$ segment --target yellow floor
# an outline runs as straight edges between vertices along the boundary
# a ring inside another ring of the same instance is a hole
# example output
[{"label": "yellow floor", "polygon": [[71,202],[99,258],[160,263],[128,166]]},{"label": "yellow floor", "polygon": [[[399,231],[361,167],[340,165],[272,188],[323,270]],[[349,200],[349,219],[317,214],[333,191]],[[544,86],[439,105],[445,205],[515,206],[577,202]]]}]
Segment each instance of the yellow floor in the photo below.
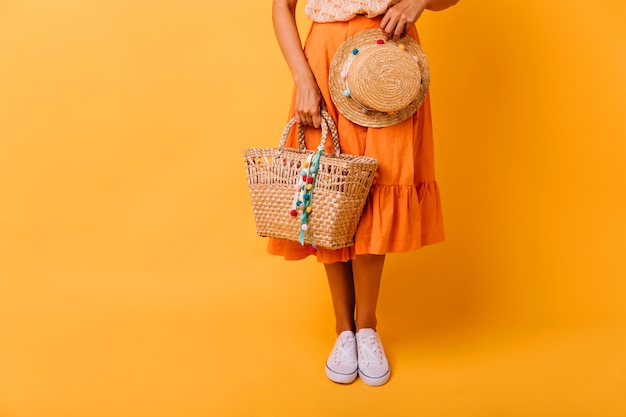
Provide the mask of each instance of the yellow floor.
[{"label": "yellow floor", "polygon": [[[55,273],[36,268],[13,274],[2,282],[2,294],[12,294],[0,306],[0,413],[3,417],[208,416],[436,416],[475,417],[620,417],[626,415],[626,327],[623,323],[583,324],[566,328],[541,326],[469,327],[461,312],[437,318],[437,307],[418,308],[410,302],[399,305],[388,298],[395,286],[389,277],[381,296],[380,329],[392,368],[392,378],[386,386],[372,389],[359,380],[346,387],[328,381],[322,366],[334,341],[329,301],[321,268],[310,262],[298,264],[266,259],[235,268],[234,273],[220,277],[226,284],[207,283],[204,270],[195,274],[181,267],[179,274],[164,268],[59,268]],[[273,286],[253,285],[253,268],[274,268],[277,272]],[[287,272],[304,264],[311,273],[297,281]],[[39,276],[37,287],[28,283]]]}]

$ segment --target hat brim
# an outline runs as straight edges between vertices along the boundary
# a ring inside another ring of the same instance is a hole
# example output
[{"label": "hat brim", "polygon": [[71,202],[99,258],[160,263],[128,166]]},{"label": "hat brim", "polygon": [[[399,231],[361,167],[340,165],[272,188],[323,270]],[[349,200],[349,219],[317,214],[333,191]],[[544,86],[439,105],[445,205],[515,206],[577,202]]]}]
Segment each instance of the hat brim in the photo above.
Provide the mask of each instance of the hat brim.
[{"label": "hat brim", "polygon": [[362,48],[366,46],[376,45],[377,40],[384,38],[381,29],[370,29],[358,33],[346,40],[338,49],[331,62],[329,73],[329,88],[332,100],[340,113],[349,120],[359,125],[367,127],[387,127],[401,122],[412,116],[422,104],[427,94],[430,81],[430,73],[427,58],[416,40],[410,37],[401,38],[397,43],[403,45],[406,51],[416,58],[419,66],[421,79],[421,86],[415,100],[404,108],[392,113],[382,112],[370,109],[366,109],[360,104],[349,96],[345,96],[346,83],[341,73],[347,70],[353,50]]}]

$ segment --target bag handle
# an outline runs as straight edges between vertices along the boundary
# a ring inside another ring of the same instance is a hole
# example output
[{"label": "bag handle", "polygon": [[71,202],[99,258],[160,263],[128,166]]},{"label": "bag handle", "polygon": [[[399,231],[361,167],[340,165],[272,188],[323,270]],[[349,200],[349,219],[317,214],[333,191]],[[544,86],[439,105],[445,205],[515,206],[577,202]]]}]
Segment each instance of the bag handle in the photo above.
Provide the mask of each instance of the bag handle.
[{"label": "bag handle", "polygon": [[[329,130],[333,145],[334,155],[339,157],[341,153],[337,129],[334,122],[328,113],[324,108],[320,108],[321,126],[322,131],[321,136],[321,141],[318,149],[325,149],[326,142]],[[295,117],[288,122],[283,131],[278,147],[279,151],[283,152],[289,132],[296,123]],[[298,125],[298,150],[306,150],[304,137],[305,125]]]}]

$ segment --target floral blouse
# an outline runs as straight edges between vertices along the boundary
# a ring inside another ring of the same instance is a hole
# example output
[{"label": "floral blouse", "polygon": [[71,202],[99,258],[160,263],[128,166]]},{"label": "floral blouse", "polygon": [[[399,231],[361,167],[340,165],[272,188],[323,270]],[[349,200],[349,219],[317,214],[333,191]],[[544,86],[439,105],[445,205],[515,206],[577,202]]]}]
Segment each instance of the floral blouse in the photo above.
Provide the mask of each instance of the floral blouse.
[{"label": "floral blouse", "polygon": [[305,9],[306,15],[312,20],[316,22],[323,22],[346,21],[352,19],[355,15],[362,14],[370,17],[374,17],[385,13],[390,6],[401,0],[308,0]]}]

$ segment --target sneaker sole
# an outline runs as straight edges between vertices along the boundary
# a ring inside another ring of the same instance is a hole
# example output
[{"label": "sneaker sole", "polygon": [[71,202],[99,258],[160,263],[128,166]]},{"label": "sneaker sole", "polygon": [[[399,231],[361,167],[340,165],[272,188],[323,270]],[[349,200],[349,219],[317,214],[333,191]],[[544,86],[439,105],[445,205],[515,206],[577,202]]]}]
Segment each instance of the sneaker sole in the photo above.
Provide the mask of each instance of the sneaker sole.
[{"label": "sneaker sole", "polygon": [[332,381],[337,383],[346,384],[353,383],[357,376],[357,370],[350,374],[343,374],[332,371],[327,365],[325,369],[327,377]]},{"label": "sneaker sole", "polygon": [[358,374],[359,376],[364,382],[365,383],[370,386],[380,386],[385,384],[389,380],[390,376],[390,370],[388,370],[386,374],[380,377],[373,378],[368,376],[364,374],[359,370],[358,369]]}]

